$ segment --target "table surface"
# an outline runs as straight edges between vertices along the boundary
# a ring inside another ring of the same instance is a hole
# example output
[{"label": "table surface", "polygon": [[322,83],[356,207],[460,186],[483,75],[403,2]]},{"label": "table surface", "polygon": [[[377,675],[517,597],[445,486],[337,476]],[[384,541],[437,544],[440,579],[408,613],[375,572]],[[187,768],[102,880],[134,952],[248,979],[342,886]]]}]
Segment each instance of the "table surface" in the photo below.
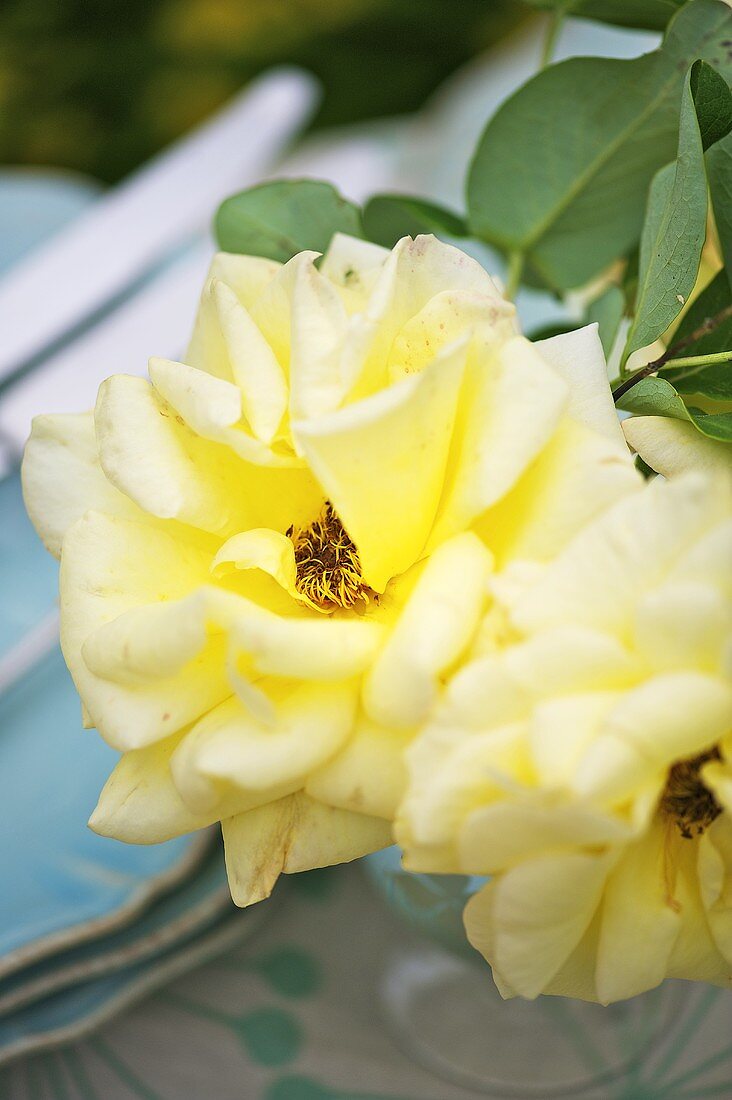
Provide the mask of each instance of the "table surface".
[{"label": "table surface", "polygon": [[[94,1035],[67,1048],[14,1063],[0,1075],[0,1096],[5,1100],[468,1100],[477,1093],[451,1086],[427,1073],[402,1053],[384,1018],[380,1002],[382,982],[394,960],[409,952],[433,949],[386,908],[358,864],[281,879],[258,931],[242,945],[170,984],[111,1021]],[[728,1047],[732,1023],[732,995],[698,988],[700,996],[711,1003],[710,1012],[693,1016],[694,1028],[685,1023],[685,1041],[653,1049],[630,1088],[598,1089],[592,1100],[703,1096],[721,1098],[732,1095],[732,1050]],[[678,1090],[671,1084],[691,1071],[692,1086]]]}]

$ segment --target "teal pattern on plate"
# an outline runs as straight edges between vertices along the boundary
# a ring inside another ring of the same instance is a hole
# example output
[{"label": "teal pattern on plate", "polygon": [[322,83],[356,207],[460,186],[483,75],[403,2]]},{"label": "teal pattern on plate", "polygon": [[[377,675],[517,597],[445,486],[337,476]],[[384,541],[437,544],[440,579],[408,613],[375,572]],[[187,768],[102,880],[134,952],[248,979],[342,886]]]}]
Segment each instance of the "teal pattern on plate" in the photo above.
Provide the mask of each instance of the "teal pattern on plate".
[{"label": "teal pattern on plate", "polygon": [[56,1042],[70,1041],[86,1031],[90,1021],[104,1022],[117,1007],[122,1007],[139,995],[177,976],[188,968],[215,956],[218,952],[242,941],[257,924],[259,916],[239,911],[220,917],[213,926],[190,942],[175,945],[155,958],[152,963],[143,962],[115,973],[81,983],[44,999],[0,1020],[0,1062],[34,1049],[35,1041],[47,1046],[49,1036],[56,1036]]}]

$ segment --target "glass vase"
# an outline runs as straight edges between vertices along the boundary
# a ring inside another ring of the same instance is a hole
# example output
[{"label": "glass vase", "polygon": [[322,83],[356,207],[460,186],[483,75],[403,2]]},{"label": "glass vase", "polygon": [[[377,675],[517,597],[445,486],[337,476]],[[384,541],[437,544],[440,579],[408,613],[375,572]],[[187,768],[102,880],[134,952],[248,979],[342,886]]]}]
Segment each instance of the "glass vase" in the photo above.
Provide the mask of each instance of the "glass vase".
[{"label": "glass vase", "polygon": [[670,980],[644,995],[608,1007],[565,998],[542,996],[533,1001],[501,999],[485,961],[467,944],[462,921],[462,908],[483,880],[460,876],[411,874],[402,870],[398,848],[390,848],[364,861],[369,877],[393,910],[428,938],[387,961],[381,984],[381,1009],[395,1041],[419,1065],[450,1084],[495,1097],[538,1100],[553,1097],[637,1100],[676,1096],[675,1086],[682,1084],[678,1096],[732,1096],[732,993]]}]

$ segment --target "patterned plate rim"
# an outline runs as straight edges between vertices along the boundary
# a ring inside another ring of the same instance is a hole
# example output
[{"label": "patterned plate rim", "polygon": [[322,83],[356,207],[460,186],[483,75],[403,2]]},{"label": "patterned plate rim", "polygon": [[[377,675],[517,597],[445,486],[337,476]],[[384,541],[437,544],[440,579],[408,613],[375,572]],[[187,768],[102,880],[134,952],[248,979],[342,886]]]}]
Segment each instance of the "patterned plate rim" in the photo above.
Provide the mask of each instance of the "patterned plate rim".
[{"label": "patterned plate rim", "polygon": [[195,836],[179,859],[164,871],[145,880],[119,905],[109,913],[80,922],[40,937],[12,950],[0,959],[0,978],[5,978],[25,966],[42,960],[64,949],[95,939],[124,927],[153,901],[172,889],[194,870],[203,859],[212,843],[212,830],[206,830],[199,836]]},{"label": "patterned plate rim", "polygon": [[249,910],[249,920],[239,911],[223,920],[219,926],[202,937],[193,948],[184,946],[163,961],[153,966],[90,1013],[74,1022],[37,1035],[19,1039],[0,1050],[0,1066],[4,1067],[14,1060],[32,1053],[38,1053],[80,1039],[106,1022],[149,992],[216,957],[243,939],[245,925],[247,934],[252,934],[264,919],[264,911],[253,920],[254,910]]},{"label": "patterned plate rim", "polygon": [[224,886],[202,899],[160,928],[124,946],[105,951],[102,946],[100,952],[92,957],[60,968],[21,985],[0,997],[0,1018],[26,1007],[46,997],[86,981],[107,976],[161,954],[189,939],[212,923],[232,904],[228,886]]}]

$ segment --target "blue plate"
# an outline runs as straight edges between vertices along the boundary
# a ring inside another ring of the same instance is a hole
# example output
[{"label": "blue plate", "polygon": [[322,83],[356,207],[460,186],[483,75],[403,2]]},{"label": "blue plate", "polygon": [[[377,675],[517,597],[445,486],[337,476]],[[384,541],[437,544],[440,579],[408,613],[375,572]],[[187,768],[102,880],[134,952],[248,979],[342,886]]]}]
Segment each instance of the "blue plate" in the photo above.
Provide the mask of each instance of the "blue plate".
[{"label": "blue plate", "polygon": [[45,999],[0,1021],[0,1065],[27,1054],[51,1048],[82,1037],[136,1000],[188,970],[206,962],[248,937],[261,923],[265,912],[269,914],[271,901],[265,904],[227,914],[205,933],[160,955],[153,963],[142,963],[115,974],[84,983]]},{"label": "blue plate", "polygon": [[0,977],[78,941],[111,932],[144,908],[153,897],[169,889],[192,870],[204,854],[208,836],[184,837],[156,846],[129,846],[94,834],[85,825],[99,792],[117,756],[95,733],[81,729],[78,697],[57,649],[0,699],[0,833],[4,842],[0,850]]},{"label": "blue plate", "polygon": [[56,992],[152,959],[170,948],[206,930],[227,911],[233,911],[220,845],[215,846],[201,867],[191,879],[155,903],[129,926],[115,933],[75,947],[59,955],[20,970],[0,982],[0,1017],[5,1016]]}]

